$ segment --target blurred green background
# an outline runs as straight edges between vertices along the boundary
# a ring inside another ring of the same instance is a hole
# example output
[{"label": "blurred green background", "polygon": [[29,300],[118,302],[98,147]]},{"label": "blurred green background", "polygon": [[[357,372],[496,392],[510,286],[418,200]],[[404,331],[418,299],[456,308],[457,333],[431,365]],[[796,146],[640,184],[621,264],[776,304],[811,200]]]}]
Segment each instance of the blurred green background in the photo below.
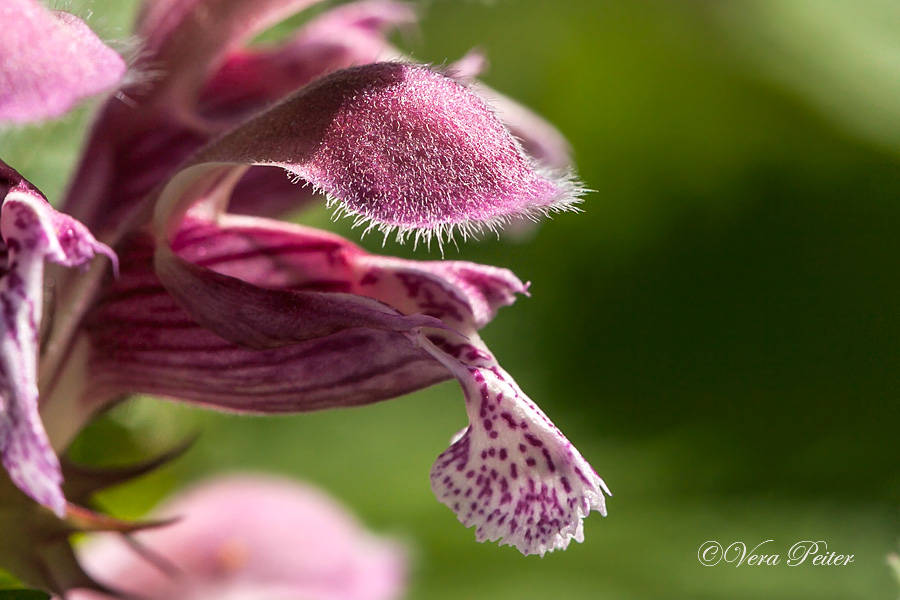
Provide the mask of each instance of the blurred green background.
[{"label": "blurred green background", "polygon": [[[499,1],[490,3],[438,0],[422,5],[422,35],[398,43],[419,61],[452,62],[477,45],[492,65],[482,81],[534,108],[561,129],[573,145],[580,175],[590,189],[582,215],[558,215],[526,242],[490,239],[450,249],[447,256],[509,267],[532,284],[532,296],[501,312],[483,335],[504,366],[590,460],[614,492],[606,520],[595,514],[586,521],[586,543],[543,558],[523,558],[512,549],[480,544],[429,491],[429,465],[466,420],[460,390],[450,383],[378,406],[276,419],[221,415],[147,399],[130,402],[90,428],[72,450],[79,460],[118,462],[165,448],[197,429],[202,438],[183,460],[154,477],[104,496],[101,502],[120,515],[136,516],[188,481],[235,469],[277,472],[317,483],[336,495],[374,529],[407,540],[414,557],[410,599],[797,598],[897,598],[898,588],[885,561],[900,537],[900,455],[897,451],[900,344],[900,7],[886,1],[778,0],[743,2],[644,0]],[[2,140],[4,155],[53,197],[61,186],[78,138],[78,116],[51,128],[10,132]],[[701,566],[697,548],[706,541],[760,543],[783,556],[779,566]],[[786,566],[787,549],[800,540],[824,540],[830,549],[856,558],[846,567]],[[124,36],[135,1],[87,3],[94,12],[91,24],[113,38]],[[363,244],[373,251],[425,258],[431,255],[370,236]],[[330,223],[324,209],[305,220],[357,238],[346,222]]]}]

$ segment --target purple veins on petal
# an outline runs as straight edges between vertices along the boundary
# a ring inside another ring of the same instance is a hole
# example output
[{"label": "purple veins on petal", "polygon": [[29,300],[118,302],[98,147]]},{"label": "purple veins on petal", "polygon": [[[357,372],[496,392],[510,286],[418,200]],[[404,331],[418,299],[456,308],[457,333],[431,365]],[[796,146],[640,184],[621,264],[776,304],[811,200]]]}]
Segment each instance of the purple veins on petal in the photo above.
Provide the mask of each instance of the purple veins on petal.
[{"label": "purple veins on petal", "polygon": [[[85,322],[93,347],[88,398],[106,398],[129,391],[153,393],[238,411],[267,412],[298,412],[364,404],[395,397],[450,378],[446,368],[411,341],[406,332],[359,327],[258,352],[230,342],[199,324],[165,289],[153,267],[151,240],[136,236],[122,247],[121,275]],[[526,287],[507,270],[458,261],[413,261],[368,254],[343,238],[319,230],[265,219],[224,215],[214,222],[185,218],[173,239],[171,249],[183,260],[253,286],[319,295],[324,303],[349,293],[363,300],[378,301],[406,316],[419,315],[410,325],[427,325],[424,315],[458,331],[472,331],[486,324],[498,309],[511,303]]]},{"label": "purple veins on petal", "polygon": [[[471,361],[464,345],[453,345],[431,336],[436,343],[422,342],[423,347],[444,364],[458,378],[466,397],[470,426],[435,462],[431,472],[432,489],[440,501],[450,507],[465,526],[475,526],[478,541],[500,541],[501,545],[513,545],[527,556],[566,548],[571,540],[583,541],[583,520],[593,509],[606,516],[605,495],[611,495],[605,484],[574,447],[537,406],[520,389],[512,379],[490,356],[476,335],[467,342],[479,350],[481,358]],[[465,503],[458,502],[459,496],[472,500]]]},{"label": "purple veins on petal", "polygon": [[26,123],[57,117],[68,111],[81,99],[115,88],[126,73],[126,65],[123,59],[99,39],[84,22],[69,13],[49,11],[33,0],[4,0],[0,6],[0,20],[3,30],[0,40],[0,113],[0,121]]}]

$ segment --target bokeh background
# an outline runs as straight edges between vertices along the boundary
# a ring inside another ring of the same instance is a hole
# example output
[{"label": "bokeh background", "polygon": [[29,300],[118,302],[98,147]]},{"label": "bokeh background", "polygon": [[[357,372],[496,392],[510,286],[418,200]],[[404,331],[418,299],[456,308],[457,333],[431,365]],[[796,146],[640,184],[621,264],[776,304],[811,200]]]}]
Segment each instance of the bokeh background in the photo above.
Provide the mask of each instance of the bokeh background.
[{"label": "bokeh background", "polygon": [[[595,514],[586,521],[586,543],[541,559],[478,543],[429,492],[429,465],[466,420],[460,391],[454,382],[372,407],[291,417],[263,418],[215,414],[151,399],[135,399],[92,426],[72,448],[78,460],[105,463],[128,461],[167,448],[197,430],[201,438],[182,460],[152,477],[102,496],[100,502],[118,515],[138,516],[185,483],[232,470],[276,472],[318,483],[353,509],[373,529],[405,540],[414,558],[410,599],[817,598],[897,598],[900,589],[885,561],[900,539],[900,456],[898,452],[900,328],[900,5],[884,0],[766,0],[725,2],[652,0],[496,1],[435,0],[421,5],[421,33],[397,42],[418,60],[444,64],[480,47],[491,61],[482,81],[530,106],[559,127],[572,143],[580,175],[592,190],[579,214],[558,215],[525,240],[491,239],[449,248],[447,256],[509,267],[532,284],[532,296],[501,312],[483,335],[506,368],[596,467],[614,492],[606,520]],[[51,127],[10,131],[0,138],[3,154],[44,190],[58,197],[84,125],[85,110]],[[779,566],[701,566],[696,551],[706,540],[766,545],[783,556]],[[136,1],[101,0],[75,5],[108,39],[125,37]],[[845,567],[786,566],[784,554],[800,540],[824,540],[830,550],[856,557]],[[373,251],[423,258],[439,255],[394,244],[372,235],[362,243]],[[323,208],[303,220],[358,238],[347,222],[331,223]]]}]

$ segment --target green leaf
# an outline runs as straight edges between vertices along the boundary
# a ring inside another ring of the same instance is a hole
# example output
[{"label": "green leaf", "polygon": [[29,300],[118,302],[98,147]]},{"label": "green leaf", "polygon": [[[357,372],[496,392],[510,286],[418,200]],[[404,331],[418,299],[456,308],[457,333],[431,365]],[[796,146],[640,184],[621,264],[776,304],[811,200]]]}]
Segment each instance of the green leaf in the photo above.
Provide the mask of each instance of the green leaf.
[{"label": "green leaf", "polygon": [[0,600],[49,600],[50,596],[48,593],[39,590],[23,589],[0,589]]},{"label": "green leaf", "polygon": [[15,577],[10,574],[4,569],[0,568],[0,590],[3,590],[7,588],[18,588],[23,586]]}]

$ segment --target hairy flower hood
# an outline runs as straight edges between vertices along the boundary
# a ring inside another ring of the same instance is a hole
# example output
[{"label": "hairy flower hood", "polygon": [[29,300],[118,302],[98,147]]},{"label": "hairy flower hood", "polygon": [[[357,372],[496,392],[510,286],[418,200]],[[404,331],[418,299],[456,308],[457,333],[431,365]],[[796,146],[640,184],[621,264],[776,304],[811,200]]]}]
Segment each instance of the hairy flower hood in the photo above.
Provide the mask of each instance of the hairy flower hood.
[{"label": "hairy flower hood", "polygon": [[[136,67],[156,73],[103,106],[63,203],[67,217],[32,198],[29,210],[40,218],[24,230],[43,239],[76,239],[80,254],[59,260],[47,243],[34,259],[79,265],[111,246],[120,258],[118,278],[97,268],[86,276],[57,273],[60,296],[39,368],[43,415],[54,444],[61,448],[88,418],[123,393],[146,392],[239,412],[295,412],[363,404],[393,397],[454,377],[463,388],[470,425],[437,460],[430,475],[434,491],[481,540],[501,540],[529,554],[563,548],[582,537],[582,518],[595,509],[605,514],[605,485],[578,452],[499,365],[476,332],[527,287],[508,270],[459,261],[412,261],[373,255],[332,234],[267,218],[306,206],[322,192],[336,209],[383,231],[441,242],[456,229],[466,234],[516,218],[570,208],[580,190],[571,177],[542,165],[522,147],[539,149],[545,165],[557,164],[565,147],[558,135],[537,117],[499,97],[496,104],[517,116],[519,141],[471,86],[430,67],[382,59],[394,53],[383,37],[390,28],[411,22],[409,8],[400,3],[372,1],[340,6],[312,20],[293,37],[272,48],[250,49],[245,43],[259,31],[312,4],[314,0],[164,0],[146,5],[136,27],[145,45]],[[29,374],[28,395],[3,392],[7,431],[0,440],[27,439],[19,452],[0,446],[7,469],[24,492],[60,513],[64,510],[59,471],[37,415],[36,365],[23,364]],[[21,296],[31,318],[30,343],[36,353],[41,278],[35,273]],[[12,200],[3,204],[2,229],[12,258],[18,227]],[[3,357],[21,360],[17,338],[8,332]],[[18,200],[24,181],[8,175],[7,198]],[[61,392],[59,381],[80,381],[77,393]],[[8,303],[15,292],[0,290]],[[77,347],[83,360],[69,359]]]}]

